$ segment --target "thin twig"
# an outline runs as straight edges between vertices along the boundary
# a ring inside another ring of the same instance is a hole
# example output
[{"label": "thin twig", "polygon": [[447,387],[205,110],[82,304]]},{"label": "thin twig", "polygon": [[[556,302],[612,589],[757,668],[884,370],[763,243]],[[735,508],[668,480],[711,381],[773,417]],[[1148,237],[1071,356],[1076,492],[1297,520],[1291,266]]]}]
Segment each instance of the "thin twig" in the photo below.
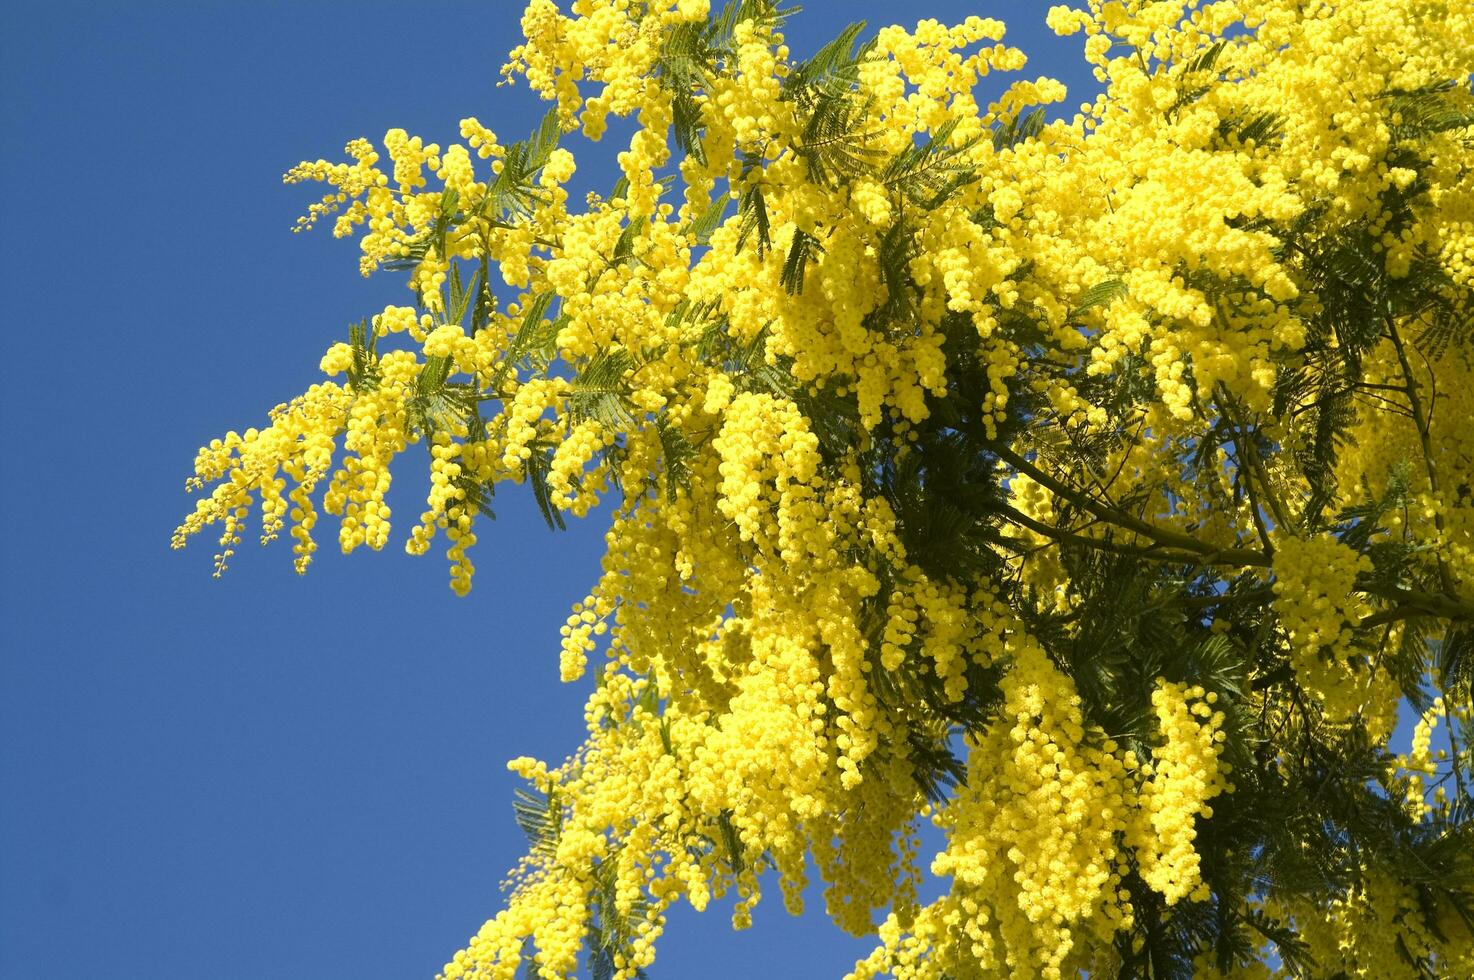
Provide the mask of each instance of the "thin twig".
[{"label": "thin twig", "polygon": [[[1418,433],[1431,492],[1436,498],[1441,495],[1439,480],[1431,442],[1429,415],[1424,409],[1418,393],[1418,386],[1403,344],[1390,315],[1386,319],[1388,334],[1394,346],[1407,386],[1406,392]],[[1457,595],[1452,575],[1441,553],[1435,552],[1440,582],[1444,591],[1451,597]],[[1439,534],[1441,546],[1445,530],[1445,526],[1441,511],[1435,507],[1434,516],[1434,525]]]}]

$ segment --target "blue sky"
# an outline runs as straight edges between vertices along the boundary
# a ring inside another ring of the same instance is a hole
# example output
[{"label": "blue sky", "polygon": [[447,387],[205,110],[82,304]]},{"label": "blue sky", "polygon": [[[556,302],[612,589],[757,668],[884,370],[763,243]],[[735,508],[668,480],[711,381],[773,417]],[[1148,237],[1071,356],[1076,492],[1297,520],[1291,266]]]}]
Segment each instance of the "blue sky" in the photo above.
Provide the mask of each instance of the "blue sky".
[{"label": "blue sky", "polygon": [[[410,297],[399,278],[360,279],[352,243],[288,232],[312,191],[281,186],[280,174],[300,159],[336,158],[346,140],[399,126],[443,143],[456,139],[459,118],[476,114],[507,141],[528,133],[544,110],[523,88],[494,88],[521,9],[514,0],[467,3],[5,3],[0,18],[0,159],[7,196],[0,232],[5,382],[0,388],[0,499],[7,527],[0,572],[0,977],[429,978],[499,904],[498,881],[522,851],[504,759],[523,754],[559,759],[578,744],[584,691],[557,684],[558,625],[597,573],[601,529],[591,521],[551,537],[529,501],[509,493],[477,548],[477,588],[466,601],[453,597],[442,557],[406,558],[400,533],[382,555],[323,552],[305,580],[292,574],[288,546],[244,546],[224,581],[210,579],[210,541],[173,554],[168,534],[193,503],[182,490],[196,447],[231,428],[243,429],[314,381],[320,353],[362,315]],[[788,919],[775,892],[757,911],[754,931],[735,935],[721,912],[675,914],[653,977],[839,976],[868,948],[815,921]],[[1042,6],[915,0],[906,18],[1018,14],[1009,38],[1037,55],[1027,70],[1086,84],[1078,68],[1061,69],[1076,44],[1045,35]],[[792,21],[794,49],[810,51],[850,19],[893,20],[895,3],[822,0]],[[608,186],[613,148],[574,144],[585,186]],[[418,514],[423,478],[401,477],[390,497],[398,515]]]}]

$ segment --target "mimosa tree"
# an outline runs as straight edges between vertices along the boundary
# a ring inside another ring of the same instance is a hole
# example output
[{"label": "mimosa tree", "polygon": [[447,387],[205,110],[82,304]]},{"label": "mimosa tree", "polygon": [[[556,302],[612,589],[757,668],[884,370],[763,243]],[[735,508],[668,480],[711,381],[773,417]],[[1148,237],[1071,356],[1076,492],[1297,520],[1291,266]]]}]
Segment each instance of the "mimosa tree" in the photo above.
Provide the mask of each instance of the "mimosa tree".
[{"label": "mimosa tree", "polygon": [[[1051,79],[991,80],[1025,64],[994,19],[846,31],[807,59],[789,52],[776,0],[573,0],[530,0],[505,72],[555,104],[537,134],[508,146],[474,117],[443,147],[398,130],[347,145],[348,163],[302,162],[286,178],[329,185],[301,222],[360,239],[362,269],[406,272],[412,295],[368,317],[322,357],[326,380],[199,452],[191,488],[206,492],[173,541],[217,527],[220,573],[258,512],[263,543],[288,530],[299,572],[313,560],[325,513],[344,552],[389,544],[391,472],[428,463],[431,491],[404,547],[419,555],[445,540],[452,589],[467,594],[483,515],[508,482],[530,488],[550,526],[590,514],[609,525],[602,573],[563,627],[561,677],[593,676],[584,745],[564,762],[511,761],[528,785],[515,810],[532,843],[504,907],[444,968],[444,977],[643,976],[672,905],[734,894],[737,927],[775,885],[796,912],[813,871],[835,926],[877,942],[851,977],[1474,976],[1474,779],[1470,695],[1474,653],[1474,6],[1460,0],[1116,0],[1048,11],[1055,31],[1078,35],[1105,93],[1063,119],[1045,114],[1067,94]],[[634,131],[604,194],[570,202],[574,135],[600,140],[612,115]],[[1391,746],[1400,709],[1420,718],[1408,752]]]}]

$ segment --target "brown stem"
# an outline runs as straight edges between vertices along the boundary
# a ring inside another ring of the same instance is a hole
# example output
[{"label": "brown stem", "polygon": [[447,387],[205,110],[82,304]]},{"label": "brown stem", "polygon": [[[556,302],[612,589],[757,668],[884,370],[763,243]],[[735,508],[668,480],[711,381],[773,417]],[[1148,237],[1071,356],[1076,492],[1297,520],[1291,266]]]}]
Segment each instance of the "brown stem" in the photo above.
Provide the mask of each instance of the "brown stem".
[{"label": "brown stem", "polygon": [[1159,546],[1146,547],[1117,543],[1109,540],[1080,535],[1039,521],[1007,505],[1001,505],[1000,510],[1007,519],[1056,542],[1074,544],[1116,554],[1172,564],[1239,566],[1239,562],[1220,557],[1217,553],[1187,552],[1179,550],[1165,550]]},{"label": "brown stem", "polygon": [[1269,556],[1261,552],[1238,548],[1220,548],[1187,535],[1151,524],[1075,490],[1031,463],[1009,448],[999,447],[994,450],[999,457],[1017,470],[1029,476],[1057,495],[1090,512],[1105,521],[1149,539],[1160,545],[1199,555],[1212,555],[1221,560],[1212,563],[1240,566],[1270,567],[1271,563]]},{"label": "brown stem", "polygon": [[1452,596],[1434,593],[1429,593],[1393,586],[1371,586],[1362,590],[1374,595],[1399,602],[1403,606],[1439,618],[1468,621],[1474,621],[1474,603],[1467,602]]},{"label": "brown stem", "polygon": [[[998,457],[1061,497],[1092,513],[1102,520],[1155,542],[1159,547],[1141,547],[1117,544],[1077,535],[1043,524],[1016,511],[1008,515],[1024,526],[1055,539],[1149,559],[1176,563],[1268,568],[1273,566],[1270,557],[1262,552],[1239,548],[1220,548],[1187,535],[1156,526],[1119,510],[1074,489],[1047,473],[1007,447],[998,447],[993,450]],[[1368,585],[1359,591],[1397,603],[1399,607],[1438,618],[1474,622],[1474,604],[1452,594],[1427,593],[1397,586]]]},{"label": "brown stem", "polygon": [[[1387,316],[1386,322],[1389,336],[1394,346],[1406,383],[1406,391],[1415,425],[1419,436],[1425,468],[1431,491],[1435,497],[1440,496],[1440,485],[1431,441],[1429,417],[1425,412],[1418,391],[1418,385],[1405,349],[1391,317]],[[1440,583],[1445,592],[1451,596],[1456,595],[1453,578],[1443,557],[1435,551]],[[1439,534],[1441,545],[1445,527],[1441,512],[1435,508],[1434,525]]]},{"label": "brown stem", "polygon": [[[1234,412],[1228,394],[1220,384],[1219,389],[1219,404],[1235,432],[1235,443],[1248,466],[1252,481],[1257,480],[1276,522],[1277,527],[1286,532],[1290,532],[1294,526],[1284,506],[1273,489],[1262,459],[1259,455],[1252,434]],[[1267,550],[1269,550],[1267,534],[1263,534]],[[1257,508],[1254,514],[1258,523]]]}]

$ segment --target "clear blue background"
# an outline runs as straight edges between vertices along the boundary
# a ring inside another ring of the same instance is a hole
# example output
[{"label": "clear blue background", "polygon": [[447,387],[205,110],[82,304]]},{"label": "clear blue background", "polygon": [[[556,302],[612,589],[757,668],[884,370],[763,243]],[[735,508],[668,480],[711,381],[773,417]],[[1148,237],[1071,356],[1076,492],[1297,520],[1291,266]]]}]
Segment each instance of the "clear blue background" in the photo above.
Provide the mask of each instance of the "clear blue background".
[{"label": "clear blue background", "polygon": [[[327,546],[305,580],[294,575],[286,541],[263,551],[247,540],[224,581],[210,579],[212,540],[173,554],[168,534],[194,503],[181,489],[197,446],[229,429],[261,424],[266,410],[312,383],[322,351],[363,314],[411,297],[397,276],[361,280],[353,243],[288,231],[313,191],[281,186],[280,173],[301,159],[338,159],[345,141],[400,126],[443,144],[457,139],[459,118],[476,114],[507,142],[527,134],[545,109],[523,87],[494,88],[505,53],[516,41],[521,3],[6,3],[0,6],[0,296],[4,296],[0,460],[0,630],[0,978],[429,978],[499,906],[498,881],[522,851],[504,760],[524,753],[559,760],[578,744],[584,691],[557,684],[557,628],[596,574],[602,530],[593,520],[554,538],[528,503],[509,493],[476,549],[477,587],[466,601],[452,596],[443,557],[406,558],[402,520],[419,513],[424,481],[406,469],[391,496],[400,530],[385,553],[343,557]],[[816,920],[787,918],[774,889],[749,933],[732,933],[725,912],[674,914],[654,978],[840,977],[868,948]],[[808,53],[850,20],[1017,14],[1009,39],[1036,54],[1026,74],[1052,73],[1072,83],[1072,104],[1093,84],[1075,68],[1074,46],[1043,31],[1044,4],[821,1],[790,23],[794,50]],[[613,146],[576,143],[582,188],[609,186]]]}]

